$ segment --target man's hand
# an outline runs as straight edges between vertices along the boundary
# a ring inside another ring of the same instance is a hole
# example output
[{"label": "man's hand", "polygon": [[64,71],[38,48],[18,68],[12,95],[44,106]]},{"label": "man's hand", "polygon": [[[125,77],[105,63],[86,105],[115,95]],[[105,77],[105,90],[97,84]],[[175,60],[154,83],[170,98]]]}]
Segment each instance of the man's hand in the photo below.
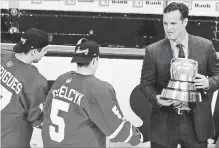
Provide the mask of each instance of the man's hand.
[{"label": "man's hand", "polygon": [[207,78],[203,75],[199,74],[197,74],[194,80],[196,88],[199,89],[209,89],[209,82]]},{"label": "man's hand", "polygon": [[158,104],[162,105],[163,106],[169,106],[175,102],[172,100],[165,100],[161,99],[160,95],[157,95],[156,97]]},{"label": "man's hand", "polygon": [[180,106],[182,103],[182,101],[176,100],[174,100],[173,106],[176,107]]}]

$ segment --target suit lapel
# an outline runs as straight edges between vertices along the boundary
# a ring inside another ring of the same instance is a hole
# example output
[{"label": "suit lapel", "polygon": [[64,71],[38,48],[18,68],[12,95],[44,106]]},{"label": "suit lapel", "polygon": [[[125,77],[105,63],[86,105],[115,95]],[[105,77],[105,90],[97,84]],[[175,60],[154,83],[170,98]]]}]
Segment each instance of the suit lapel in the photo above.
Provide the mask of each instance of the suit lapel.
[{"label": "suit lapel", "polygon": [[165,39],[163,42],[161,53],[164,58],[165,56],[165,58],[170,64],[171,59],[173,58],[173,54],[170,43],[168,39]]},{"label": "suit lapel", "polygon": [[[169,40],[167,38],[163,41],[161,53],[163,57],[164,57],[168,60],[170,61],[173,57],[173,54]],[[189,53],[188,58],[190,59],[194,59],[196,54],[197,54],[196,51],[197,51],[196,49],[197,45],[192,35],[188,34],[188,47]]]},{"label": "suit lapel", "polygon": [[194,44],[196,44],[194,40],[192,35],[188,34],[188,47],[189,53],[188,57],[189,59],[193,59],[196,53],[195,52],[196,50],[195,49],[197,45]]}]

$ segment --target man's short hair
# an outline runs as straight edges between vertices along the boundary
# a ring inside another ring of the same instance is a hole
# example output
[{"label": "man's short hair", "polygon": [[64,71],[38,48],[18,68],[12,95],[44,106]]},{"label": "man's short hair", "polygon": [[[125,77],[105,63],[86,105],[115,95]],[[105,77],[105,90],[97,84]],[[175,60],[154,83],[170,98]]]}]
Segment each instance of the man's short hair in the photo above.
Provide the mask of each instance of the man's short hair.
[{"label": "man's short hair", "polygon": [[165,13],[171,12],[177,10],[179,10],[181,14],[181,20],[185,20],[183,19],[188,18],[189,10],[187,6],[188,5],[186,5],[183,3],[173,2],[171,3],[165,7],[164,12]]},{"label": "man's short hair", "polygon": [[16,53],[27,53],[31,50],[36,49],[38,49],[38,51],[41,51],[41,49],[49,44],[49,40],[50,36],[45,32],[41,30],[34,28],[30,28],[32,29],[29,29],[22,34],[21,37],[20,41],[13,47],[13,51]]},{"label": "man's short hair", "polygon": [[73,57],[71,62],[74,63],[74,62],[78,64],[78,66],[85,66],[89,65],[89,63],[94,59],[92,58],[98,57],[100,53],[99,51],[99,47],[97,43],[93,41],[89,40],[85,38],[83,38],[79,40],[75,48],[75,55]]}]

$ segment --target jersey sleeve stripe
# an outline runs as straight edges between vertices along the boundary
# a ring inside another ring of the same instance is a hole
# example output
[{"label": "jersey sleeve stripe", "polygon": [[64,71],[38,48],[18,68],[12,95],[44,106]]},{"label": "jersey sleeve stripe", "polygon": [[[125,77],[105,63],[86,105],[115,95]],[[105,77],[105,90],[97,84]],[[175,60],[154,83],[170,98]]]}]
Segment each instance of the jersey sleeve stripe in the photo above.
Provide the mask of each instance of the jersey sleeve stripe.
[{"label": "jersey sleeve stripe", "polygon": [[114,132],[115,133],[113,133],[109,136],[107,138],[111,139],[115,138],[122,129],[124,124],[125,124],[126,121],[123,121]]},{"label": "jersey sleeve stripe", "polygon": [[132,129],[133,127],[130,122],[130,127],[131,125],[130,129],[130,133],[126,140],[125,139],[124,143],[130,142],[129,141],[133,135],[133,129]]}]

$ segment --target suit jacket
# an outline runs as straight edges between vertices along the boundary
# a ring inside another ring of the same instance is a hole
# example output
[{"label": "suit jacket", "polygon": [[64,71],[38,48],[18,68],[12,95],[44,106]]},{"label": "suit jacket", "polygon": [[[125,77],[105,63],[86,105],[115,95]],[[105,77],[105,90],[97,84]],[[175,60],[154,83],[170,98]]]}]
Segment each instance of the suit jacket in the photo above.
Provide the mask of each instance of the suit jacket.
[{"label": "suit jacket", "polygon": [[216,133],[215,137],[216,135],[216,140],[219,136],[219,93],[217,96],[217,100],[215,106],[214,113],[213,118],[214,116],[215,129]]},{"label": "suit jacket", "polygon": [[[157,104],[156,94],[157,95],[161,94],[162,89],[166,87],[170,79],[170,62],[173,57],[171,46],[169,40],[166,38],[148,46],[145,51],[145,55],[142,68],[141,75],[141,90],[152,105],[152,108],[150,118],[150,129],[149,133],[151,141],[163,145],[167,145],[169,140],[169,134],[171,130],[171,125],[172,124],[170,113],[167,111],[172,107],[159,107]],[[211,103],[213,92],[219,88],[219,61],[217,58],[215,50],[211,41],[200,37],[191,35],[189,33],[188,49],[189,47],[189,59],[195,59],[198,63],[198,73],[203,75],[208,76],[209,83],[210,85],[206,95],[202,95],[202,102],[196,104],[196,108],[193,112],[192,120],[193,120],[196,136],[199,141],[204,141],[211,137],[214,137],[214,128],[212,115],[211,110]]]}]

